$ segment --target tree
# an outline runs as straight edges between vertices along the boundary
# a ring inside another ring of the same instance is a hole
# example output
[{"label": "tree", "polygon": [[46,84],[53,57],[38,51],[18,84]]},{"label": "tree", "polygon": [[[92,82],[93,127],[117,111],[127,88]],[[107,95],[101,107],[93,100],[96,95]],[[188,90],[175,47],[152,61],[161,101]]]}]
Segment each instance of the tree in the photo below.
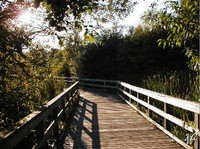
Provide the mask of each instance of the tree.
[{"label": "tree", "polygon": [[[46,52],[45,50],[36,46],[31,45],[30,42],[29,33],[22,28],[17,27],[17,25],[13,23],[13,19],[15,19],[23,9],[30,7],[30,3],[26,3],[24,0],[16,1],[5,0],[0,2],[0,131],[1,131],[7,128],[12,128],[17,121],[33,111],[40,108],[44,102],[50,99],[54,96],[61,91],[64,85],[57,85],[48,72]],[[26,53],[22,50],[29,47],[30,52]]]},{"label": "tree", "polygon": [[[159,44],[163,46],[164,49],[166,46],[183,48],[185,50],[185,54],[189,59],[190,57],[190,61],[189,65],[192,70],[199,71],[200,66],[199,55],[199,1],[197,0],[185,0],[180,3],[177,1],[170,1],[166,3],[166,9],[159,11],[161,12],[152,13],[152,11],[148,11],[150,13],[145,16],[146,20],[146,22],[151,22],[154,27],[156,26],[168,31],[168,35],[167,38],[163,38],[158,40]],[[167,11],[167,6],[170,11],[171,12]]]},{"label": "tree", "polygon": [[131,12],[132,12],[134,7],[137,3],[137,1],[133,2],[126,0],[83,0],[79,1],[71,0],[56,0],[52,1],[48,0],[47,1],[39,0],[34,0],[36,9],[42,2],[42,6],[46,8],[47,15],[46,20],[50,21],[49,22],[49,25],[53,27],[58,31],[62,31],[63,30],[68,31],[74,27],[82,31],[84,28],[85,30],[85,34],[90,36],[93,37],[92,30],[94,31],[94,29],[95,25],[97,29],[101,23],[100,22],[104,23],[117,21],[125,17]]}]

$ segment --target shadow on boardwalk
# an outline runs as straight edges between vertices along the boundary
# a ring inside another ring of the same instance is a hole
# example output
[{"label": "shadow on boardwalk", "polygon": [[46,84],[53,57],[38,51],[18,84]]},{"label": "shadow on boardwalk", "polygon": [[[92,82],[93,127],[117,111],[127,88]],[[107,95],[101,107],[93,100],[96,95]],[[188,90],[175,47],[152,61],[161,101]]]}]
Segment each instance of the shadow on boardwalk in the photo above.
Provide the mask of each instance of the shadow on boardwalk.
[{"label": "shadow on boardwalk", "polygon": [[78,105],[76,109],[71,117],[64,136],[57,144],[57,149],[98,149],[102,148],[111,149],[119,149],[124,148],[128,149],[143,148],[141,149],[158,148],[166,149],[170,148],[177,149],[181,147],[165,134],[156,128],[149,122],[126,104],[120,97],[115,94],[105,93],[107,92],[101,92],[81,90],[81,97]]},{"label": "shadow on boardwalk", "polygon": [[[69,128],[65,134],[64,137],[59,144],[61,143],[63,145],[58,147],[59,148],[67,149],[68,148],[73,148],[75,149],[80,148],[85,149],[89,147],[85,144],[88,144],[88,141],[90,141],[92,145],[91,147],[94,148],[100,148],[100,144],[98,123],[97,104],[88,100],[84,98],[80,98],[78,107],[77,108],[73,115],[70,119],[70,123],[68,126]],[[87,139],[84,139],[82,138],[83,134],[84,132],[84,136],[87,136]],[[84,141],[85,140],[87,141],[87,143]]]}]

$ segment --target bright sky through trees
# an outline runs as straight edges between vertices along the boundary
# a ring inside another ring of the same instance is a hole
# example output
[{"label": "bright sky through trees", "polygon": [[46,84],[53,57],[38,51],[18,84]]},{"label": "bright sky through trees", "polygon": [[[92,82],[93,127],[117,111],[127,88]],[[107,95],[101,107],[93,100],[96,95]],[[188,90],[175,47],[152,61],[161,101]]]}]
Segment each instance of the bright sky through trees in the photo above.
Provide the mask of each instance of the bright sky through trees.
[{"label": "bright sky through trees", "polygon": [[28,11],[26,11],[22,13],[19,17],[19,21],[23,24],[29,24],[32,16],[32,13]]},{"label": "bright sky through trees", "polygon": [[133,13],[132,13],[125,19],[121,21],[120,20],[120,24],[130,26],[134,26],[134,27],[138,26],[141,22],[141,19],[140,18],[144,13],[146,11],[149,9],[150,9],[150,5],[154,2],[156,2],[158,5],[158,9],[162,8],[164,6],[164,2],[167,0],[140,0],[134,9]]},{"label": "bright sky through trees", "polygon": [[[150,10],[150,5],[154,2],[156,2],[158,5],[158,9],[160,9],[163,5],[163,3],[167,0],[140,0],[134,9],[133,13],[132,13],[125,19],[120,21],[119,24],[126,26],[132,26],[136,27],[143,22],[141,21],[140,17],[144,14],[145,10],[146,12],[149,8]],[[19,25],[25,25],[32,26],[32,30],[33,30],[42,24],[43,22],[40,16],[33,12],[33,10],[27,10],[18,17]],[[39,41],[41,43],[45,45],[50,45],[50,47],[55,48],[60,48],[58,42],[58,40],[54,38],[54,39],[51,37],[46,37],[42,35],[41,37],[37,36],[35,40],[35,41]],[[111,27],[112,25],[110,24],[108,25],[105,26],[107,27]],[[38,19],[37,20],[37,15],[38,17]],[[40,13],[38,13],[38,14],[42,14]],[[41,11],[40,9],[39,11]],[[37,10],[38,12],[38,9]]]}]

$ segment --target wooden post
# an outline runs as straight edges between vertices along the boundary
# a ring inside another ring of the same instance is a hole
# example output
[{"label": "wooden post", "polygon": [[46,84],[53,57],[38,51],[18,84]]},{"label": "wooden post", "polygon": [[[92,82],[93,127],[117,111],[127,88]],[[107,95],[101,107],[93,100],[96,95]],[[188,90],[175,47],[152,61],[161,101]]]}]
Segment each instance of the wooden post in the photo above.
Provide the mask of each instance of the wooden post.
[{"label": "wooden post", "polygon": [[70,101],[71,94],[71,90],[68,95],[68,100],[70,103],[69,99]]},{"label": "wooden post", "polygon": [[[151,111],[152,110],[148,109],[148,115],[151,119],[151,114],[152,116],[151,112]],[[150,104],[150,98],[151,97],[147,96],[147,101],[150,106],[151,102]]]},{"label": "wooden post", "polygon": [[[123,86],[123,91],[126,91],[126,87]],[[125,98],[126,96],[123,97],[126,99],[127,102],[127,98]],[[124,95],[124,94],[123,93],[123,95]]]},{"label": "wooden post", "polygon": [[[64,109],[65,107],[66,99],[64,98],[61,104],[61,108]],[[66,121],[66,112],[65,110],[61,119],[62,121]]]},{"label": "wooden post", "polygon": [[[131,89],[129,89],[129,93],[131,96]],[[129,96],[129,101],[131,104],[131,98]]]},{"label": "wooden post", "polygon": [[[54,128],[53,133],[54,138],[56,138],[58,135],[58,123],[57,123]],[[58,111],[57,106],[53,111],[53,119],[56,120],[57,119]]]},{"label": "wooden post", "polygon": [[[137,101],[137,106],[139,110],[140,108],[139,107],[139,103]],[[139,100],[139,93],[137,91],[137,97]]]},{"label": "wooden post", "polygon": [[[168,119],[164,118],[164,127],[167,131],[167,120]],[[164,112],[167,113],[167,103],[164,103]]]},{"label": "wooden post", "polygon": [[[75,96],[72,98],[72,104],[74,108],[75,100]],[[75,95],[75,88],[74,90],[73,88],[71,96]]]},{"label": "wooden post", "polygon": [[45,140],[46,141],[41,144],[40,142],[42,141],[40,140],[43,140],[45,129],[45,124],[43,120],[36,128],[36,135],[37,141],[35,142],[40,143],[38,145],[42,147],[43,148],[47,148],[48,144],[47,146],[47,141]]},{"label": "wooden post", "polygon": [[43,121],[36,127],[36,131],[37,143],[44,135],[44,129],[45,131],[44,126],[44,121]]},{"label": "wooden post", "polygon": [[[196,128],[200,129],[200,114],[196,113],[195,114],[194,121]],[[194,145],[194,149],[200,149],[200,138],[198,135],[197,138],[195,140]]]}]

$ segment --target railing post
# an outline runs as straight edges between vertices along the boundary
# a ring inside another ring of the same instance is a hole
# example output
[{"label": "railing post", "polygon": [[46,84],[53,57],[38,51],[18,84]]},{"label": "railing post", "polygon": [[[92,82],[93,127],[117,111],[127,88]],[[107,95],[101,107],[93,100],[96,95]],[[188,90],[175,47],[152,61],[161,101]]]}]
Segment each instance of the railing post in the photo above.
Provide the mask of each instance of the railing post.
[{"label": "railing post", "polygon": [[[197,129],[200,129],[200,114],[196,113],[195,112],[194,122]],[[200,137],[198,136],[197,136],[194,143],[194,149],[200,149]]]},{"label": "railing post", "polygon": [[[152,116],[151,111],[148,107],[148,115],[151,119],[151,114]],[[148,97],[147,95],[147,101],[149,105],[151,104],[150,99],[149,95]]]},{"label": "railing post", "polygon": [[[164,118],[164,127],[167,131],[167,120],[168,119]],[[164,112],[167,113],[167,103],[164,103]]]},{"label": "railing post", "polygon": [[66,110],[64,110],[66,102],[66,98],[64,98],[61,104],[61,107],[64,111],[62,118],[62,121],[65,121],[66,119]]},{"label": "railing post", "polygon": [[[139,100],[139,93],[137,91],[137,97]],[[139,103],[137,101],[137,106],[139,110]]]},{"label": "railing post", "polygon": [[42,121],[36,128],[36,136],[38,142],[44,135],[45,128],[44,127],[44,121]]},{"label": "railing post", "polygon": [[[126,88],[123,86],[122,85],[122,89],[124,92]],[[126,100],[125,96],[124,97]],[[124,96],[124,93],[123,94]]]},{"label": "railing post", "polygon": [[119,92],[120,87],[120,83],[119,85],[118,81],[116,81],[116,93],[121,94],[120,90]]},{"label": "railing post", "polygon": [[[54,128],[53,133],[54,138],[56,138],[58,135],[58,124],[57,122]],[[53,119],[56,120],[57,119],[58,111],[58,107],[56,107],[53,111]]]},{"label": "railing post", "polygon": [[[129,89],[129,93],[131,96],[131,89]],[[131,104],[131,98],[129,96],[129,101]]]}]

